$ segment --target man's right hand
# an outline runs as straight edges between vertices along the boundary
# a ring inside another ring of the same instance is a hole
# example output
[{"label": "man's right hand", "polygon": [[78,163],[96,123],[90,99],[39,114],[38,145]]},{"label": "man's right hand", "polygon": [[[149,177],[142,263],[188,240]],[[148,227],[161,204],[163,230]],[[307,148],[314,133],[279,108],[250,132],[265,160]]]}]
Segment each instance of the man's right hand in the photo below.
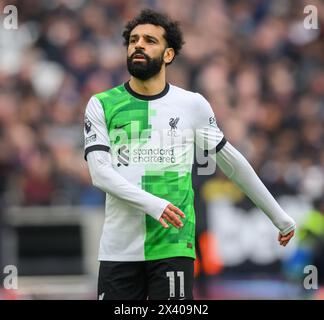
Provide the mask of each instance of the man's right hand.
[{"label": "man's right hand", "polygon": [[183,224],[179,217],[184,218],[185,218],[185,214],[178,208],[172,204],[170,203],[169,203],[164,210],[159,220],[159,221],[162,225],[165,228],[169,228],[169,225],[166,223],[168,222],[177,228],[179,228],[183,227]]}]

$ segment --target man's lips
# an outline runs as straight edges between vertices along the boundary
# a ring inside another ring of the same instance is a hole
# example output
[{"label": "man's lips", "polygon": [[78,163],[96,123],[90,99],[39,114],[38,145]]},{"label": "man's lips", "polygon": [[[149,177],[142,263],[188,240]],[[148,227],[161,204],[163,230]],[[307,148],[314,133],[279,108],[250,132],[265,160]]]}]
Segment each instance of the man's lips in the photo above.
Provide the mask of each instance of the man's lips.
[{"label": "man's lips", "polygon": [[136,60],[145,61],[147,60],[145,56],[141,54],[135,54],[132,59],[132,60]]}]

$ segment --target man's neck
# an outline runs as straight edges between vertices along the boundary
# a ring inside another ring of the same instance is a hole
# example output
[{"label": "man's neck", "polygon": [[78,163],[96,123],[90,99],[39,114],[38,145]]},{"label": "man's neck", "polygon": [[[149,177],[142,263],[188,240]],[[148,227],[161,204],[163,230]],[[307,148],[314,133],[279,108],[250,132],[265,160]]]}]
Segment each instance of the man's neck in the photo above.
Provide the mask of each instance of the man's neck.
[{"label": "man's neck", "polygon": [[165,77],[160,74],[158,74],[158,75],[149,79],[144,81],[139,79],[135,78],[132,76],[129,82],[129,84],[132,90],[137,93],[143,95],[151,96],[156,95],[160,93],[164,90],[166,83]]}]

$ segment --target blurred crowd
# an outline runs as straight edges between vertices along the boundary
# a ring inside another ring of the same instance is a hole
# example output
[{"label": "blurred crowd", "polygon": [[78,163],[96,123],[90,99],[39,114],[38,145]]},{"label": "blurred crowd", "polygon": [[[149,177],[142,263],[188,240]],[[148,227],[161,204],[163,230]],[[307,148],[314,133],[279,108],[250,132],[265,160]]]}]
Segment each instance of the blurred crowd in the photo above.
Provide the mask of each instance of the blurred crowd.
[{"label": "blurred crowd", "polygon": [[[162,10],[181,22],[186,43],[181,54],[168,69],[168,81],[189,90],[200,92],[208,99],[214,109],[219,127],[223,130],[227,139],[245,155],[273,194],[302,194],[312,199],[320,197],[324,189],[324,151],[323,146],[324,92],[324,4],[320,1],[284,0],[200,0],[61,0],[43,1],[39,0],[7,1],[0,0],[0,14],[6,4],[17,5],[19,26],[17,30],[7,30],[0,25],[0,198],[9,205],[96,205],[104,203],[104,195],[92,187],[86,164],[83,158],[83,114],[88,100],[95,93],[106,90],[127,80],[129,76],[126,67],[126,53],[121,34],[126,22],[146,7]],[[318,8],[319,29],[304,29],[304,6],[311,3]]]}]

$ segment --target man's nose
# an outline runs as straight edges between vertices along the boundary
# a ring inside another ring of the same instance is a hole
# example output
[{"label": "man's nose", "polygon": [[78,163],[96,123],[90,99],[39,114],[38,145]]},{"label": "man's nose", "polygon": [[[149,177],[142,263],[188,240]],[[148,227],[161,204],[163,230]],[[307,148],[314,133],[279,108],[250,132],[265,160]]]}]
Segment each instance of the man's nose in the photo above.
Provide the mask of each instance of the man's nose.
[{"label": "man's nose", "polygon": [[145,45],[144,47],[144,42],[142,38],[138,39],[138,40],[135,45],[135,49],[144,49]]}]

